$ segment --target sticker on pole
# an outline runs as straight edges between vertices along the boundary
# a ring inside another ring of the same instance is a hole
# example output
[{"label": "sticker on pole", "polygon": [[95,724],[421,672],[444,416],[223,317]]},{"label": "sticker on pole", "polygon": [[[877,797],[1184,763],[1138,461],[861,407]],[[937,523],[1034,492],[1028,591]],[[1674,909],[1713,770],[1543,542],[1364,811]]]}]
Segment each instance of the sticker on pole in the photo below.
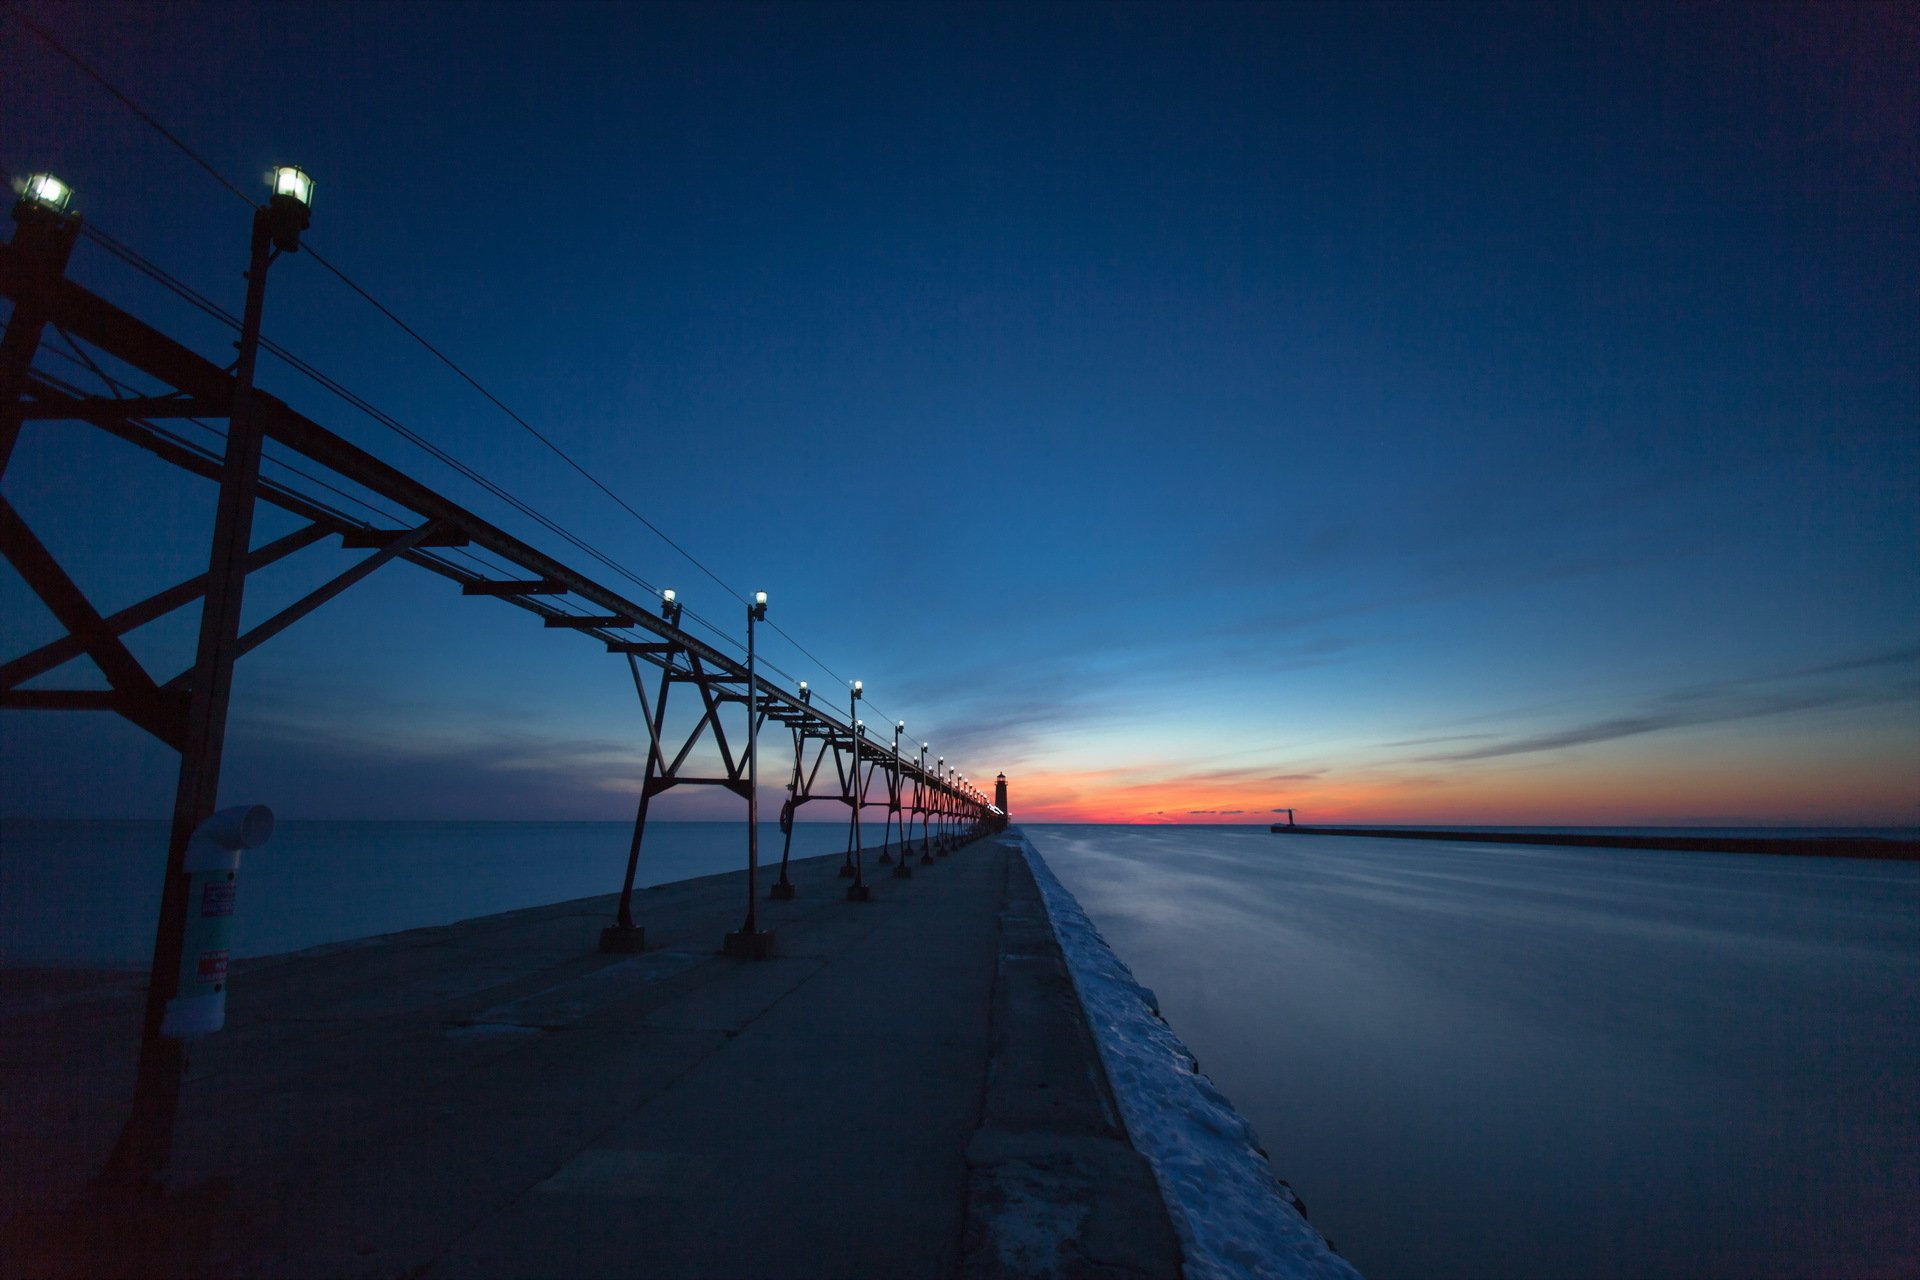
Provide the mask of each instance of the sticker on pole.
[{"label": "sticker on pole", "polygon": [[237,883],[234,879],[209,880],[204,887],[200,914],[202,918],[228,916],[234,914]]},{"label": "sticker on pole", "polygon": [[225,982],[230,951],[226,950],[202,952],[198,958],[196,973],[197,981],[204,983],[212,983]]}]

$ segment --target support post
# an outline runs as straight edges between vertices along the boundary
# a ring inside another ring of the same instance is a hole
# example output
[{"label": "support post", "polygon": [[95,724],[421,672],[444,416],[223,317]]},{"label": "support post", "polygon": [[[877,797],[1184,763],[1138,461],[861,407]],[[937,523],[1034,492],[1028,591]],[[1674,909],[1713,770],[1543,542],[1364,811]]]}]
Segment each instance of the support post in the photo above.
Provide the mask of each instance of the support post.
[{"label": "support post", "polygon": [[789,798],[782,807],[781,822],[783,841],[779,878],[771,888],[769,896],[777,900],[793,900],[796,890],[789,877],[789,867],[793,827],[800,801],[804,745],[805,739],[798,726],[792,726],[794,752],[794,771],[788,788]]},{"label": "support post", "polygon": [[4,336],[0,338],[0,475],[4,475],[22,425],[26,379],[46,324],[46,314],[36,294],[62,279],[80,228],[79,216],[50,209],[24,197],[13,208],[16,230],[11,243],[30,273],[30,283],[17,296]]},{"label": "support post", "polygon": [[615,924],[602,929],[599,947],[605,953],[632,953],[644,951],[645,928],[636,924],[631,907],[638,861],[651,800],[665,769],[660,742],[670,684],[669,676],[673,655],[670,651],[662,665],[657,697],[649,707],[638,660],[633,654],[627,655],[633,682],[643,710],[648,752],[641,793],[638,802]]},{"label": "support post", "polygon": [[920,848],[922,865],[933,865],[934,861],[928,839],[931,816],[928,781],[925,765],[925,757],[930,745],[923,743],[920,752],[919,767],[915,782],[915,813],[919,816],[922,829]]},{"label": "support post", "polygon": [[754,601],[747,606],[747,733],[746,754],[748,821],[747,911],[742,929],[725,937],[724,948],[727,954],[744,958],[761,959],[773,954],[774,932],[760,930],[757,923],[758,811],[757,779],[758,701],[755,623],[765,617],[766,593],[757,591]]},{"label": "support post", "polygon": [[904,728],[904,722],[896,722],[893,739],[892,756],[888,762],[889,798],[888,831],[899,826],[899,858],[892,874],[896,878],[909,878],[913,875],[909,860],[908,845],[902,805],[903,773],[899,750],[900,733]]},{"label": "support post", "polygon": [[849,901],[863,902],[871,899],[871,888],[864,882],[861,841],[861,808],[864,803],[866,786],[861,770],[861,745],[864,729],[858,717],[858,707],[863,694],[863,683],[855,680],[852,688],[849,719],[852,749],[852,765],[849,779],[851,790],[849,800],[851,812],[850,827],[850,854],[853,876],[846,896]]},{"label": "support post", "polygon": [[176,994],[187,920],[189,878],[184,869],[188,843],[196,828],[215,812],[234,665],[239,653],[239,629],[264,435],[254,410],[254,381],[267,277],[277,243],[297,249],[298,226],[304,226],[303,205],[299,225],[288,231],[289,208],[277,196],[274,204],[256,211],[252,227],[247,291],[235,368],[229,425],[181,757],[132,1108],[101,1179],[105,1185],[157,1191],[170,1157],[180,1092],[187,1061],[186,1041],[161,1035],[167,1004]]}]

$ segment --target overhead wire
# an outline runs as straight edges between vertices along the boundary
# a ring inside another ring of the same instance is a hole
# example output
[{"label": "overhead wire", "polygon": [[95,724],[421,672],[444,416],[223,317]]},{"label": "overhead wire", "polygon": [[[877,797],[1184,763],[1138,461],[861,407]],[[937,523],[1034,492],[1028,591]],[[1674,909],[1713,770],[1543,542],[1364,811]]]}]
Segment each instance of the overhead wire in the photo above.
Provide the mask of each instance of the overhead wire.
[{"label": "overhead wire", "polygon": [[[649,593],[659,589],[479,472],[287,348],[263,335],[260,343],[265,350],[379,424],[397,434]],[[129,266],[228,328],[239,330],[240,322],[231,312],[93,223],[82,223],[83,234]],[[691,609],[682,612],[728,648],[741,649],[740,641],[709,619]],[[790,681],[797,678],[769,659],[766,667]],[[791,642],[825,671],[834,673],[789,636]]]},{"label": "overhead wire", "polygon": [[[405,518],[270,454],[262,456],[265,463],[292,474],[372,513],[377,518],[389,524],[402,524]],[[224,458],[224,448],[216,450],[149,420],[139,420],[146,431],[216,466]],[[344,526],[367,527],[356,517],[338,506],[288,485],[287,491],[323,514],[339,521]],[[132,386],[107,374],[82,354],[69,355],[56,349],[48,349],[50,354],[93,371],[116,397],[135,391]],[[420,551],[444,562],[458,556],[487,574],[498,575],[512,571],[488,562],[464,547]],[[183,418],[213,440],[225,443],[226,433],[200,418]],[[68,394],[78,395],[80,389],[48,374],[47,383]],[[582,616],[582,610],[555,605],[557,611]],[[58,330],[69,346],[74,346],[70,335]]]},{"label": "overhead wire", "polygon": [[[314,260],[554,454],[743,605],[747,598],[620,496],[392,310],[309,243],[304,246]],[[295,368],[542,525],[629,580],[655,591],[651,585],[445,452],[315,369],[263,339],[262,345]],[[59,54],[241,202],[258,209],[258,203],[176,133],[9,0],[0,0],[0,6],[47,46]],[[822,671],[844,686],[853,684],[771,618],[767,625]],[[237,326],[237,321],[182,282],[162,281],[194,305]],[[687,609],[686,614],[735,649],[739,642],[707,619]],[[160,270],[149,264],[136,268],[153,275]],[[768,661],[767,667],[792,680],[790,675]]]}]

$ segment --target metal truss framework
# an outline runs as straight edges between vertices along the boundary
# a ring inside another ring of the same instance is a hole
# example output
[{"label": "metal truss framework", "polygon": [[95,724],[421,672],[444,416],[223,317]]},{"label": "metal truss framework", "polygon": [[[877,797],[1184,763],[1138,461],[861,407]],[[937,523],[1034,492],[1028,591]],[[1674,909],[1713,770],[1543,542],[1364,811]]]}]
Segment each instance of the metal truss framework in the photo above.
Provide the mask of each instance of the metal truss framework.
[{"label": "metal truss framework", "polygon": [[[252,386],[266,268],[278,254],[257,217],[240,361],[225,369],[65,277],[78,219],[45,219],[22,203],[13,240],[0,246],[0,291],[13,305],[0,348],[0,478],[26,422],[57,421],[95,427],[184,471],[219,483],[219,509],[208,571],[109,614],[98,609],[12,503],[0,495],[0,551],[65,629],[65,636],[0,663],[0,709],[113,711],[180,753],[182,759],[143,1047],[142,1090],[162,1004],[173,992],[178,950],[165,957],[169,918],[186,910],[182,853],[193,828],[213,812],[232,666],[239,659],[391,562],[403,561],[460,584],[463,595],[503,601],[536,617],[544,628],[574,631],[626,659],[641,706],[648,750],[616,927],[632,928],[632,889],[651,799],[676,785],[715,785],[748,796],[745,740],[729,739],[721,708],[748,701],[749,667],[680,627],[678,606],[645,606],[539,550]],[[849,863],[860,877],[859,810],[887,804],[891,831],[909,782],[925,848],[929,821],[948,831],[985,822],[993,812],[980,796],[893,752],[806,696],[755,675],[754,736],[772,719],[791,730],[796,766],[781,824],[789,830],[775,896],[791,896],[786,870],[794,810],[813,799],[838,799],[852,810]],[[262,622],[241,631],[240,604],[246,578],[330,537],[367,554],[354,565]],[[195,601],[202,604],[201,646],[192,666],[161,679],[138,660],[122,637]],[[101,372],[114,394],[89,394],[33,365],[48,329],[58,332],[100,373],[86,349],[103,354],[163,389],[136,394]],[[407,513],[396,526],[360,518],[294,486],[259,474],[266,442],[299,458],[324,488],[352,485]],[[669,692],[679,684],[695,690],[701,711],[694,729],[670,756],[663,738]],[[108,689],[23,687],[82,655],[105,675]],[[297,529],[255,548],[249,535],[257,502],[303,520]],[[226,441],[218,448],[199,448],[163,425],[185,419],[227,419]],[[687,769],[697,745],[710,733],[722,764],[721,776],[698,776]],[[827,754],[834,758],[837,794],[814,789]],[[509,567],[503,576],[478,559],[445,554],[469,548]],[[887,780],[887,800],[869,798],[876,770]],[[819,749],[803,780],[801,763],[808,743]],[[171,1102],[159,1099],[164,1129],[171,1131]],[[152,1151],[129,1159],[151,1173]],[[658,682],[649,698],[648,667]]]},{"label": "metal truss framework", "polygon": [[[324,585],[236,637],[240,654],[256,648],[392,561],[404,561],[459,583],[463,595],[498,599],[539,617],[545,628],[575,630],[627,658],[645,716],[649,758],[640,804],[675,785],[706,784],[745,794],[744,757],[727,738],[719,708],[746,699],[747,667],[665,617],[561,563],[308,419],[264,391],[252,393],[265,439],[413,514],[411,527],[385,528],[351,517],[277,481],[258,479],[257,499],[306,520],[301,528],[245,552],[242,566],[249,576],[329,537],[371,554]],[[170,418],[225,418],[232,410],[234,375],[62,276],[41,272],[15,244],[0,245],[0,294],[15,304],[0,360],[1,476],[22,423],[51,419],[93,425],[191,474],[220,481],[221,458],[189,448],[155,425]],[[105,616],[99,613],[9,501],[0,495],[0,549],[69,634],[0,664],[0,708],[113,710],[177,750],[182,743],[182,705],[196,673],[191,667],[161,682],[144,669],[121,637],[206,595],[211,570]],[[761,718],[788,725],[797,746],[814,741],[833,755],[841,803],[900,811],[903,785],[913,784],[913,813],[985,815],[980,799],[854,730],[820,703],[758,677]],[[38,337],[21,331],[50,325],[171,388],[165,395],[92,396],[29,366]],[[703,703],[699,723],[669,760],[661,744],[668,688],[692,685]],[[109,690],[27,689],[20,686],[83,654],[108,678]],[[525,572],[525,578],[495,578],[438,552],[441,548],[479,548]],[[711,731],[725,775],[699,778],[682,772],[700,739]],[[790,804],[826,797],[814,789],[821,763],[813,767]],[[568,595],[600,612],[578,615],[549,602]],[[649,700],[641,664],[657,668],[658,690]],[[875,771],[887,779],[888,800],[870,797]]]}]

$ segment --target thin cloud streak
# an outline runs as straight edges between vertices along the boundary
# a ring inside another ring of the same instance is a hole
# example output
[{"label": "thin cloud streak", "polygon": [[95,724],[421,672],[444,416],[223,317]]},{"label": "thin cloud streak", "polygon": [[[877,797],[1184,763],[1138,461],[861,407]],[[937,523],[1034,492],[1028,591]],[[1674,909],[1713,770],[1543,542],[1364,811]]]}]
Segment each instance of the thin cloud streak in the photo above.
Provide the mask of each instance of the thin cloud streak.
[{"label": "thin cloud streak", "polygon": [[1772,690],[1767,687],[1830,675],[1905,665],[1920,659],[1920,649],[1908,648],[1741,680],[1708,683],[1670,691],[1656,700],[1656,705],[1635,714],[1601,718],[1551,732],[1510,738],[1479,748],[1420,757],[1433,762],[1466,762],[1569,748],[1670,730],[1814,710],[1880,704],[1920,696],[1920,682],[1910,681],[1891,687],[1842,687],[1800,691]]}]

